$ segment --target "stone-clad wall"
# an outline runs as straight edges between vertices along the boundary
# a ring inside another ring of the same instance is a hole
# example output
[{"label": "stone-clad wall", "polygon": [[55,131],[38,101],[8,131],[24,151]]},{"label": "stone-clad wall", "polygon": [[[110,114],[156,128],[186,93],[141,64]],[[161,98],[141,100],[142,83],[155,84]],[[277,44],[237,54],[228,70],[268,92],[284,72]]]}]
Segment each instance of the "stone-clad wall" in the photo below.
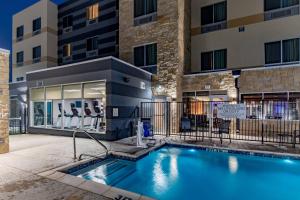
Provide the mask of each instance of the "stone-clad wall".
[{"label": "stone-clad wall", "polygon": [[[184,76],[182,86],[183,84],[183,89],[182,87],[183,92],[205,91],[226,91],[230,101],[235,101],[237,96],[237,91],[235,87],[235,81],[233,76],[232,75],[231,71],[225,71],[227,72],[212,73],[204,74],[200,74],[190,75]],[[205,88],[208,87],[210,88]]]},{"label": "stone-clad wall", "polygon": [[[154,95],[165,95],[174,98],[180,99],[182,94],[181,87],[181,82],[185,65],[189,64],[190,56],[185,56],[189,50],[190,40],[189,34],[184,34],[183,30],[186,32],[190,30],[190,17],[188,13],[190,9],[190,0],[158,0],[157,21],[138,26],[134,26],[134,0],[121,0],[119,7],[119,29],[120,33],[119,44],[119,52],[120,58],[130,63],[133,63],[133,47],[149,43],[157,43],[158,57],[158,72],[153,81],[153,91]],[[156,89],[159,84],[163,88],[159,90]]]},{"label": "stone-clad wall", "polygon": [[240,89],[240,93],[252,93],[275,92],[288,92],[286,91],[295,92],[300,92],[300,66],[295,67],[288,67],[274,68],[270,67],[270,68],[259,69],[255,70],[256,69],[246,71],[242,71],[239,82]]},{"label": "stone-clad wall", "polygon": [[9,150],[9,144],[8,137],[9,133],[8,126],[8,119],[9,105],[8,107],[9,95],[8,85],[9,79],[9,52],[2,50],[0,50],[0,153],[7,153]]}]

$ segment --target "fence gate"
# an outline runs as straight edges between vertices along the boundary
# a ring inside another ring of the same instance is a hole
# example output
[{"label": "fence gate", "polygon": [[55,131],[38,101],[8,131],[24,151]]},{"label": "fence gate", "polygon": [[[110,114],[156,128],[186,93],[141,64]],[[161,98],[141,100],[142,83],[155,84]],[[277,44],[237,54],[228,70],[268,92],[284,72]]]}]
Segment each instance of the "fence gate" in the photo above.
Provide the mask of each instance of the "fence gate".
[{"label": "fence gate", "polygon": [[299,121],[300,107],[297,102],[278,102],[274,101],[270,102],[244,103],[240,105],[244,108],[246,112],[245,117],[241,118],[228,118],[220,115],[222,105],[227,104],[237,104],[234,102],[191,101],[189,102],[145,102],[141,103],[141,120],[150,122],[152,131],[154,135],[160,135],[169,136],[174,135],[202,140],[205,138],[217,138],[222,140],[234,140],[257,141],[263,143],[267,142],[271,143],[300,144],[300,123]]}]

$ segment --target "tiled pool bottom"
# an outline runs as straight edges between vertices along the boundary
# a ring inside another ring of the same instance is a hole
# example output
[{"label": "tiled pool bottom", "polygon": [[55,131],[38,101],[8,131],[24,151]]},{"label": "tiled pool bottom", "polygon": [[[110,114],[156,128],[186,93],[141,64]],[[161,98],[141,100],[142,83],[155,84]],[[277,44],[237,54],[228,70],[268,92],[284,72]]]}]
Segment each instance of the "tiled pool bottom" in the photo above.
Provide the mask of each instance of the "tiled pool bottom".
[{"label": "tiled pool bottom", "polygon": [[241,200],[259,199],[270,200],[290,200],[300,199],[300,192],[299,188],[300,178],[300,161],[296,160],[256,156],[251,156],[242,154],[217,152],[190,148],[184,148],[173,146],[164,146],[164,147],[149,154],[136,162],[112,158],[99,162],[72,173],[73,175],[97,182],[109,185],[158,199],[182,199]]}]

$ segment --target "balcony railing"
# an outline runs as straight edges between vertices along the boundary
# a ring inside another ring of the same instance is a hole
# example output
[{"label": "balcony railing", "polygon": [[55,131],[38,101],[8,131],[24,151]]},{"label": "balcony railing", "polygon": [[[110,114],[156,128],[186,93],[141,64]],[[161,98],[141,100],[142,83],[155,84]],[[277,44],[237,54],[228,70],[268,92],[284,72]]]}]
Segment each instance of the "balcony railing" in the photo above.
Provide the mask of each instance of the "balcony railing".
[{"label": "balcony railing", "polygon": [[277,10],[272,10],[265,12],[264,17],[265,21],[266,21],[278,18],[286,17],[288,16],[299,15],[299,11],[300,7],[299,5],[297,5],[293,6],[284,8],[276,9]]},{"label": "balcony railing", "polygon": [[223,21],[221,22],[214,23],[212,24],[202,25],[201,30],[202,33],[205,33],[219,30],[226,29],[227,27],[227,21]]}]

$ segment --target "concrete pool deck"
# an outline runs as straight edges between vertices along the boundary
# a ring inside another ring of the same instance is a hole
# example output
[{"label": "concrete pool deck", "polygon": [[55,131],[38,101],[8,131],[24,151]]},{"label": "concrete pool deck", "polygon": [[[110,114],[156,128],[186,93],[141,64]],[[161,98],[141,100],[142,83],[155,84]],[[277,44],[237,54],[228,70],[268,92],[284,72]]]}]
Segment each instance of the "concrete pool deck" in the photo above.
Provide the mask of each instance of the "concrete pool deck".
[{"label": "concrete pool deck", "polygon": [[[115,188],[106,188],[102,195],[97,194],[100,188],[92,182],[78,179],[75,180],[60,173],[56,173],[55,169],[64,167],[70,165],[77,164],[73,159],[73,144],[72,138],[66,137],[27,134],[21,135],[10,136],[10,143],[11,153],[0,155],[0,200],[12,199],[29,200],[43,199],[52,200],[65,199],[69,200],[94,199],[112,199],[111,192],[114,192]],[[254,150],[284,153],[293,153],[300,154],[299,146],[295,149],[288,147],[284,148],[277,145],[266,144],[262,145],[258,143],[234,142],[230,144],[225,142],[221,146],[218,140],[211,141],[197,142],[190,140],[184,142],[178,137],[172,137],[165,140],[168,142],[174,142],[179,143],[223,147],[227,147],[235,149]],[[109,148],[118,152],[128,152],[120,154],[128,154],[135,156],[145,153],[145,151],[134,147],[135,139],[130,138],[115,142],[104,142]],[[103,152],[105,150],[93,141],[88,139],[77,139],[78,150],[78,155],[81,153],[87,153],[95,155]],[[140,195],[136,197],[136,194],[126,193],[139,200],[148,199]],[[116,191],[122,194],[125,191]],[[164,138],[157,138],[160,140]]]}]

